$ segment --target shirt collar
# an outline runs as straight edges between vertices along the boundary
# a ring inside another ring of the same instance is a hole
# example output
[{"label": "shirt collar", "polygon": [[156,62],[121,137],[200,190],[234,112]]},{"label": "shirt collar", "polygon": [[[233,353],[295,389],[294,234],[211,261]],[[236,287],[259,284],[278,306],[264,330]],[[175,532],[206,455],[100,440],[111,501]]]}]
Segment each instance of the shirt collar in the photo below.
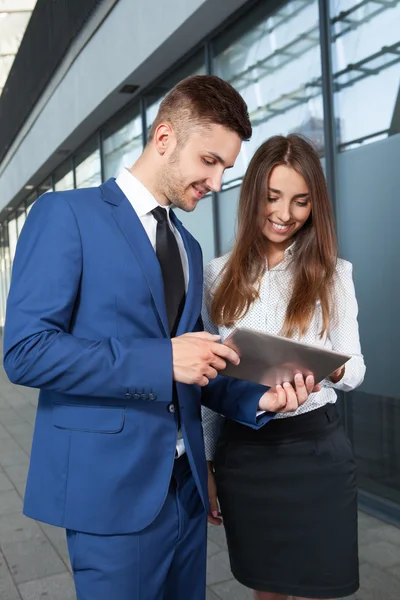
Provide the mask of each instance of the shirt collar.
[{"label": "shirt collar", "polygon": [[289,257],[293,256],[295,248],[296,242],[297,241],[293,241],[291,245],[285,250],[284,257],[285,259]]},{"label": "shirt collar", "polygon": [[[127,169],[123,169],[116,179],[116,183],[120,188],[130,202],[139,218],[140,218],[149,213],[160,205],[148,189]],[[167,210],[168,218],[170,218],[170,206],[162,206]]]},{"label": "shirt collar", "polygon": [[290,266],[294,253],[295,249],[296,241],[293,241],[291,245],[285,250],[284,255],[282,261],[272,268],[271,271],[281,271],[285,270]]}]

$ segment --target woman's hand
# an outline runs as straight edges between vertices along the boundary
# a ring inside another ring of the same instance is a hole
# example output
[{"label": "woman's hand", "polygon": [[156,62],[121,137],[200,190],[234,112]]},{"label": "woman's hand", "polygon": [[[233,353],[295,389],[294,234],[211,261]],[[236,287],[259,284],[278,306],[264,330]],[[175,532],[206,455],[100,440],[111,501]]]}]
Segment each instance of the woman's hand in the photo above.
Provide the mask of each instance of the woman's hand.
[{"label": "woman's hand", "polygon": [[259,410],[284,413],[294,411],[300,406],[305,403],[311,393],[320,391],[321,385],[315,385],[314,378],[312,375],[307,376],[305,381],[302,374],[298,373],[295,376],[295,388],[290,383],[286,382],[281,385],[276,386],[275,391],[269,390],[262,396],[259,402]]},{"label": "woman's hand", "polygon": [[329,380],[333,383],[337,383],[343,378],[345,371],[345,365],[344,365],[332,373],[329,377]]},{"label": "woman's hand", "polygon": [[214,525],[221,525],[222,521],[221,514],[219,510],[218,500],[217,495],[217,490],[215,478],[213,470],[213,465],[212,461],[208,461],[208,491],[210,506],[210,511],[208,517],[208,522]]}]

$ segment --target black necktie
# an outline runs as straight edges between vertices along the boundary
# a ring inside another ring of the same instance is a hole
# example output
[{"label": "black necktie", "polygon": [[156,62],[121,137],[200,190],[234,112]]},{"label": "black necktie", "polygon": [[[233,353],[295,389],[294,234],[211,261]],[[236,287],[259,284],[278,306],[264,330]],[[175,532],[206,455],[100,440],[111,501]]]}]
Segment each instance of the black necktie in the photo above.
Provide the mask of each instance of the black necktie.
[{"label": "black necktie", "polygon": [[166,304],[168,321],[171,337],[175,335],[177,328],[183,309],[185,298],[185,282],[181,258],[177,242],[175,236],[170,227],[168,220],[167,210],[160,206],[151,211],[157,221],[156,240],[156,254],[160,264],[163,278],[165,300]]}]

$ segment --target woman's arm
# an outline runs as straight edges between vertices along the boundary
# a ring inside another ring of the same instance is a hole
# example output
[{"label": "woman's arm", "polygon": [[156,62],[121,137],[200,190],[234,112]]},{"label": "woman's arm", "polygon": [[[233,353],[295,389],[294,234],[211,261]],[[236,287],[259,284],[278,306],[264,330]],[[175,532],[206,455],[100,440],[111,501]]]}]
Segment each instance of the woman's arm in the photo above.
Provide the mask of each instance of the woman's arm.
[{"label": "woman's arm", "polygon": [[346,391],[351,391],[360,385],[364,379],[365,371],[365,366],[363,356],[361,352],[358,323],[357,319],[358,311],[358,307],[352,275],[352,264],[346,261],[339,261],[337,271],[337,280],[334,293],[335,303],[335,314],[333,316],[329,336],[333,350],[345,353],[351,355],[351,359],[344,365],[344,372],[338,380],[339,373],[334,373],[331,380],[327,379],[323,382],[323,387],[332,387],[339,390]]}]

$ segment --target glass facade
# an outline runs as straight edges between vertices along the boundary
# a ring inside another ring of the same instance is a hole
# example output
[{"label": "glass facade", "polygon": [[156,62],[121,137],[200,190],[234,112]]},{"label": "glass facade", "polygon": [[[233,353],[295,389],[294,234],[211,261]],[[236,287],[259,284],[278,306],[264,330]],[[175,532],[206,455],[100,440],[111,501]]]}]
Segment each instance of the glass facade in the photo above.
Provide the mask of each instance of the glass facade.
[{"label": "glass facade", "polygon": [[53,187],[52,178],[50,177],[41,183],[38,187],[36,191],[36,193],[31,194],[28,198],[28,205],[33,203],[34,202],[36,198],[45,193],[53,191]]},{"label": "glass facade", "polygon": [[136,104],[126,111],[118,118],[112,121],[109,125],[105,127],[102,134],[103,144],[104,178],[116,177],[123,167],[130,167],[137,159],[140,155],[143,149],[142,117],[140,108],[140,104]]},{"label": "glass facade", "polygon": [[9,285],[8,279],[8,275],[6,269],[6,254],[7,238],[5,234],[5,227],[4,222],[0,227],[0,284],[1,288],[0,293],[0,326],[3,327],[4,325],[5,310],[6,308],[7,292]]},{"label": "glass facade", "polygon": [[340,151],[355,148],[362,144],[369,143],[383,139],[400,131],[400,113],[397,106],[397,116],[394,109],[399,102],[400,60],[400,1],[378,2],[371,0],[357,1],[349,0],[331,0],[333,77],[337,118],[337,131]]},{"label": "glass facade", "polygon": [[16,220],[17,230],[17,236],[18,238],[21,232],[21,231],[26,219],[26,213],[25,206],[20,206],[17,210],[17,216]]},{"label": "glass facade", "polygon": [[319,38],[318,0],[296,0],[284,4],[277,10],[271,10],[271,3],[265,2],[217,39],[213,46],[215,73],[232,84],[246,100],[253,127],[253,135],[250,142],[244,145],[234,168],[229,171],[229,181],[242,177],[252,155],[265,139],[279,133],[300,132],[313,139],[322,155],[324,146],[321,70],[321,58]]},{"label": "glass facade", "polygon": [[203,254],[203,259],[205,263],[210,261],[216,256],[215,245],[215,241],[213,211],[213,196],[209,193],[197,205],[195,212],[187,213],[181,210],[177,209],[176,214],[183,224],[199,242],[202,248]]},{"label": "glass facade", "polygon": [[337,227],[341,254],[352,263],[359,307],[359,323],[362,348],[367,368],[365,380],[361,387],[345,396],[343,404],[344,415],[353,445],[358,464],[358,477],[361,488],[371,494],[385,499],[400,506],[400,446],[398,442],[397,430],[400,425],[400,395],[397,377],[399,358],[400,323],[398,317],[398,308],[400,301],[400,280],[398,276],[400,259],[400,244],[397,228],[400,217],[400,206],[397,196],[397,190],[400,184],[398,161],[400,150],[400,134],[341,153],[338,158],[338,182],[340,197],[337,206]]},{"label": "glass facade", "polygon": [[[400,445],[395,434],[400,420],[400,397],[396,376],[400,323],[397,316],[400,294],[398,279],[400,250],[395,228],[400,219],[397,191],[400,186],[400,172],[397,165],[400,149],[400,0],[261,0],[243,7],[242,12],[205,40],[189,55],[106,123],[26,197],[20,206],[13,206],[0,224],[0,325],[4,324],[5,306],[16,243],[26,217],[37,197],[49,191],[96,185],[132,165],[141,153],[161,101],[176,82],[192,74],[214,73],[229,81],[244,97],[248,105],[254,133],[251,141],[244,143],[235,167],[229,171],[220,193],[205,196],[194,213],[177,212],[178,217],[201,243],[205,262],[230,250],[235,236],[236,214],[241,180],[251,157],[258,146],[271,135],[299,132],[311,139],[317,148],[333,190],[341,255],[352,262],[359,306],[360,335],[367,366],[366,380],[359,389],[340,398],[339,406],[353,445],[359,469],[360,497],[374,500],[383,512],[396,509],[400,520]],[[376,228],[378,222],[383,223],[384,241],[380,243]]]},{"label": "glass facade", "polygon": [[238,204],[240,188],[239,186],[226,186],[218,195],[218,237],[220,245],[220,255],[227,253],[231,249],[236,233],[236,216]]},{"label": "glass facade", "polygon": [[74,176],[73,167],[71,159],[69,159],[64,163],[55,171],[53,176],[54,182],[54,191],[63,191],[75,188],[74,187]]},{"label": "glass facade", "polygon": [[[341,0],[330,0],[332,56],[332,75],[334,98],[337,191],[336,206],[339,246],[342,256],[352,262],[359,307],[359,319],[361,342],[367,368],[365,380],[361,387],[342,398],[342,414],[357,459],[359,485],[366,504],[374,506],[379,498],[380,510],[398,520],[400,504],[400,449],[396,433],[400,418],[399,392],[397,378],[400,327],[397,316],[400,288],[398,280],[400,249],[396,229],[400,214],[400,207],[394,192],[400,184],[397,166],[400,144],[400,1],[385,2]],[[384,239],[378,234],[384,231]],[[357,229],[352,226],[357,221]]]},{"label": "glass facade", "polygon": [[145,95],[145,108],[146,130],[146,140],[152,124],[157,114],[160,104],[169,91],[173,88],[176,83],[189,76],[206,74],[206,67],[204,61],[205,56],[204,51],[198,51],[187,61],[174,70],[171,74],[164,78]]},{"label": "glass facade", "polygon": [[[26,216],[28,215],[30,210],[32,207],[38,196],[38,195],[43,195],[41,194],[46,193],[46,190],[42,190],[40,194],[37,193],[36,191],[31,194],[26,200],[25,205],[25,210]],[[47,190],[47,191],[51,191],[49,190]]]},{"label": "glass facade", "polygon": [[82,188],[86,187],[97,186],[102,183],[101,170],[100,148],[98,141],[98,135],[97,137],[93,138],[81,148],[74,158],[75,184],[75,188]]},{"label": "glass facade", "polygon": [[8,221],[8,239],[10,254],[11,263],[14,257],[17,243],[18,236],[17,227],[17,218],[14,212],[10,217]]}]

